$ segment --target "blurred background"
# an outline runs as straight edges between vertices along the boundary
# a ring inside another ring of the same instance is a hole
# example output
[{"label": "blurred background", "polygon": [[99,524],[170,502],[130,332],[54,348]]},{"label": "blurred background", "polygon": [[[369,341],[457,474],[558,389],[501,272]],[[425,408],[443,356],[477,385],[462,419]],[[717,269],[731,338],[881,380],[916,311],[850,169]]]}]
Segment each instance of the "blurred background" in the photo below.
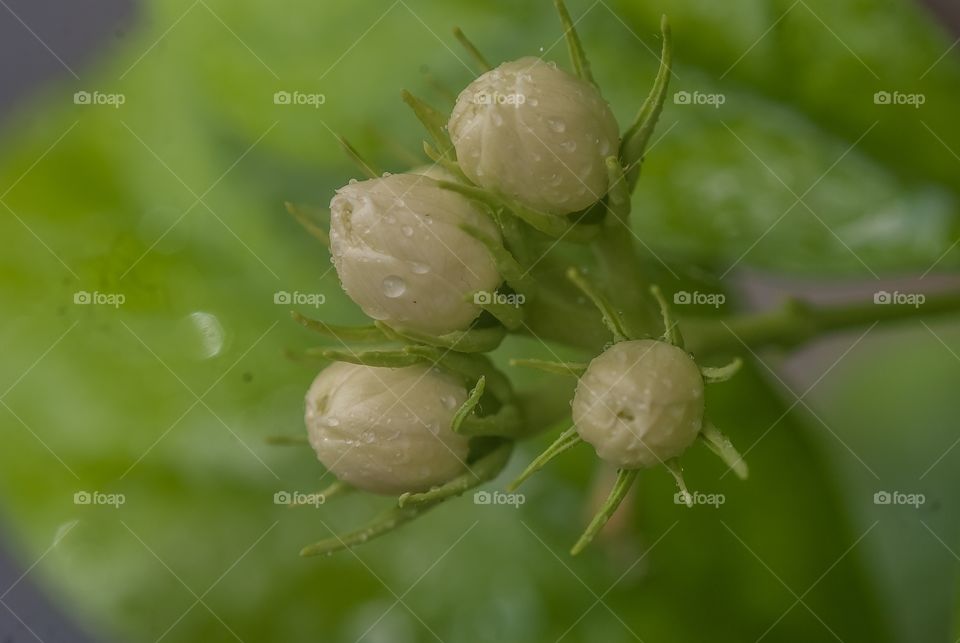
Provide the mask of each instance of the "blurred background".
[{"label": "blurred background", "polygon": [[[960,542],[960,319],[919,319],[832,335],[792,352],[763,351],[736,379],[710,390],[712,417],[747,454],[752,478],[741,484],[698,449],[684,464],[691,489],[724,497],[722,506],[678,507],[668,474],[651,470],[598,544],[574,560],[566,554],[608,478],[588,449],[569,453],[530,482],[523,506],[477,506],[467,497],[447,504],[388,537],[322,560],[298,558],[300,546],[357,525],[388,501],[357,496],[295,511],[273,503],[277,492],[316,491],[323,472],[310,451],[266,446],[265,436],[302,431],[302,394],[320,366],[287,357],[318,342],[291,321],[278,293],[317,295],[301,312],[342,324],[363,320],[339,289],[325,250],[284,213],[283,200],[322,205],[355,173],[333,138],[343,134],[382,167],[397,172],[420,162],[420,126],[398,98],[405,87],[445,108],[475,74],[450,33],[459,24],[492,61],[537,54],[567,65],[561,30],[550,2],[403,0],[266,3],[253,0],[111,1],[0,0],[0,438],[0,527],[0,638],[4,641],[464,641],[955,641],[960,634],[957,589]],[[960,228],[960,12],[955,3],[900,0],[734,0],[569,0],[596,77],[622,125],[629,122],[652,83],[658,61],[660,13],[670,15],[676,43],[671,92],[634,200],[634,226],[651,257],[727,295],[724,305],[683,311],[708,316],[770,307],[790,293],[825,303],[869,302],[879,292],[914,297],[957,288]],[[539,342],[511,339],[496,355],[550,356]],[[551,437],[523,444],[506,474],[516,473]]]}]

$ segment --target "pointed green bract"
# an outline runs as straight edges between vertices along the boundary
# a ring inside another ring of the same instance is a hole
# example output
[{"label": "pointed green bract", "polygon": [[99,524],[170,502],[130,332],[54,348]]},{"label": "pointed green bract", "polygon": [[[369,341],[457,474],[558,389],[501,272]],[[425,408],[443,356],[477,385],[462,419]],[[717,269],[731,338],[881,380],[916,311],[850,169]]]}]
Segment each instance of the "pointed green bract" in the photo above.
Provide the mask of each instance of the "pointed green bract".
[{"label": "pointed green bract", "polygon": [[441,156],[455,161],[455,154],[453,145],[446,131],[446,117],[438,111],[408,91],[403,90],[401,95],[405,103],[409,105],[432,138]]},{"label": "pointed green bract", "polygon": [[458,409],[453,418],[451,424],[452,431],[456,433],[459,432],[462,424],[467,417],[471,415],[479,403],[485,389],[485,377],[480,377],[473,389],[464,402]]},{"label": "pointed green bract", "polygon": [[571,267],[567,271],[567,277],[575,285],[590,299],[601,313],[605,325],[613,336],[614,342],[627,341],[629,337],[624,327],[621,317],[606,297],[575,268]]},{"label": "pointed green bract", "polygon": [[590,543],[616,511],[629,492],[639,472],[637,469],[619,469],[616,482],[604,504],[596,514],[582,535],[570,551],[571,555],[577,555]]},{"label": "pointed green bract", "polygon": [[328,324],[320,320],[309,318],[296,311],[291,311],[291,316],[296,322],[309,329],[342,342],[349,342],[370,343],[387,341],[387,337],[380,329],[374,326],[351,327]]},{"label": "pointed green bract", "polygon": [[326,349],[321,354],[325,359],[373,367],[400,368],[414,365],[426,361],[421,357],[401,349],[391,350],[374,350],[357,352],[348,350]]},{"label": "pointed green bract", "polygon": [[727,365],[720,367],[711,367],[701,366],[700,369],[706,383],[715,383],[727,381],[731,378],[739,371],[743,363],[742,358],[736,357]]},{"label": "pointed green bract", "polygon": [[510,365],[537,369],[546,372],[562,375],[567,375],[575,377],[580,377],[586,370],[588,364],[576,362],[565,362],[534,359],[510,359]]},{"label": "pointed green bract", "polygon": [[477,227],[467,224],[461,224],[460,229],[484,245],[497,267],[499,273],[508,284],[516,291],[527,293],[531,291],[535,286],[534,282],[523,269],[517,260],[504,245],[502,241],[493,238]]},{"label": "pointed green bract", "polygon": [[731,470],[742,480],[747,479],[749,474],[747,463],[740,454],[733,446],[729,439],[723,435],[712,423],[707,422],[698,436],[727,466]]},{"label": "pointed green bract", "polygon": [[382,173],[373,164],[363,157],[347,139],[339,135],[335,135],[341,147],[352,162],[369,178],[373,179],[378,178]]},{"label": "pointed green bract", "polygon": [[559,14],[564,31],[564,36],[567,43],[569,53],[572,65],[577,76],[583,80],[596,85],[590,70],[590,66],[581,42],[575,28],[575,25],[567,9],[563,0],[555,0],[555,6]]},{"label": "pointed green bract", "polygon": [[564,217],[547,214],[475,186],[446,181],[439,181],[438,185],[442,188],[457,192],[471,199],[482,203],[495,210],[502,210],[510,213],[528,224],[535,229],[551,237],[580,242],[587,242],[598,234],[598,226],[580,225]]},{"label": "pointed green bract", "polygon": [[496,477],[503,469],[509,460],[513,447],[512,442],[505,442],[489,453],[469,465],[468,471],[440,486],[422,493],[405,493],[398,498],[398,506],[402,508],[417,506],[431,505],[459,495],[475,487]]},{"label": "pointed green bract", "polygon": [[630,213],[631,207],[629,186],[627,184],[621,164],[617,157],[611,156],[605,160],[608,176],[608,192],[606,196],[606,204],[609,209],[620,221],[625,223]]},{"label": "pointed green bract", "polygon": [[666,98],[672,66],[672,40],[670,27],[667,18],[663,16],[661,22],[662,48],[660,66],[652,90],[641,107],[633,123],[623,135],[620,150],[620,158],[626,170],[628,190],[632,193],[638,179],[643,158]]},{"label": "pointed green bract", "polygon": [[678,458],[674,458],[664,463],[664,465],[674,478],[679,489],[680,496],[686,506],[693,507],[693,499],[687,488],[685,481],[682,474],[682,470]]},{"label": "pointed green bract", "polygon": [[684,344],[682,335],[676,320],[674,320],[670,311],[668,303],[658,285],[652,285],[649,290],[657,302],[659,306],[664,327],[663,341],[667,342],[675,346],[682,348]]},{"label": "pointed green bract", "polygon": [[466,417],[459,428],[459,433],[472,437],[486,436],[491,437],[499,437],[513,439],[519,439],[529,434],[524,426],[519,409],[513,403],[501,407],[496,413],[480,416],[474,414]]},{"label": "pointed green bract", "polygon": [[529,464],[527,468],[513,481],[507,486],[507,490],[511,492],[515,490],[531,476],[542,468],[551,460],[582,441],[575,427],[571,427],[560,435],[555,442],[551,444],[548,448]]},{"label": "pointed green bract", "polygon": [[329,226],[329,212],[324,213],[321,209],[297,204],[290,202],[285,202],[284,205],[288,213],[292,215],[297,222],[312,236],[317,239],[326,246],[329,246],[330,241],[328,232],[316,222],[319,219],[325,219],[326,224]]},{"label": "pointed green bract", "polygon": [[458,41],[470,55],[478,65],[481,71],[484,72],[491,70],[492,66],[486,59],[475,45],[471,42],[460,28],[456,27],[453,31],[455,37]]},{"label": "pointed green bract", "polygon": [[374,324],[380,329],[396,338],[466,353],[479,353],[488,352],[498,347],[506,334],[506,329],[502,326],[494,326],[487,328],[473,328],[463,331],[455,331],[441,335],[432,335],[395,325],[390,326],[379,321]]}]

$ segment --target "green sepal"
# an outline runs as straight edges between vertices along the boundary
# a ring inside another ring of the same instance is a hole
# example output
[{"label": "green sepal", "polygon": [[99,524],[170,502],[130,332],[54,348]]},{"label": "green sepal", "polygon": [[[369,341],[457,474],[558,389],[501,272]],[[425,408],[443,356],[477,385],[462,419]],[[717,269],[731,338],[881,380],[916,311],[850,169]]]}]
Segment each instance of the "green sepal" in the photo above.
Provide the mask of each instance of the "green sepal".
[{"label": "green sepal", "polygon": [[459,433],[464,420],[471,415],[479,403],[485,389],[485,377],[481,376],[462,405],[458,409],[454,415],[451,422],[451,430],[456,433]]},{"label": "green sepal", "polygon": [[371,179],[377,178],[383,173],[360,154],[358,150],[345,138],[338,134],[334,134],[342,149],[348,157],[358,168],[365,175]]},{"label": "green sepal", "polygon": [[386,334],[394,339],[410,341],[467,353],[479,353],[492,351],[499,346],[506,334],[504,326],[493,326],[486,328],[473,328],[463,331],[455,331],[441,335],[432,335],[377,321],[374,325]]},{"label": "green sepal", "polygon": [[330,243],[329,235],[327,231],[317,223],[317,221],[324,222],[329,226],[329,220],[330,216],[328,212],[321,209],[290,202],[283,202],[288,213],[292,215],[297,222],[312,236],[328,247]]},{"label": "green sepal", "polygon": [[747,479],[749,474],[748,466],[742,456],[733,446],[730,440],[724,435],[711,423],[707,421],[698,436],[727,466],[731,470],[742,480]]},{"label": "green sepal", "polygon": [[437,149],[442,156],[452,161],[456,160],[454,147],[445,128],[447,119],[444,115],[408,91],[404,89],[401,94],[403,100],[413,111],[430,135]]},{"label": "green sepal", "polygon": [[591,73],[589,63],[574,24],[563,0],[555,0],[555,6],[559,14],[564,31],[564,36],[566,40],[572,65],[577,76],[583,80],[596,85]]},{"label": "green sepal", "polygon": [[528,465],[526,469],[515,479],[507,485],[506,489],[510,492],[514,491],[530,477],[542,468],[553,459],[572,447],[583,441],[577,432],[575,427],[571,427],[562,433],[559,437]]},{"label": "green sepal", "polygon": [[566,274],[567,278],[576,286],[592,301],[601,314],[604,324],[613,336],[614,342],[627,341],[629,337],[621,317],[604,294],[591,283],[575,267],[570,267]]},{"label": "green sepal", "polygon": [[460,224],[460,229],[484,245],[493,260],[498,272],[501,276],[513,290],[527,294],[531,294],[536,284],[501,241],[492,237],[476,227],[469,224]]},{"label": "green sepal", "polygon": [[457,431],[463,435],[474,437],[486,436],[491,437],[499,437],[513,439],[519,439],[527,435],[523,425],[522,418],[519,410],[514,404],[506,404],[493,414],[480,416],[474,415],[466,416]]},{"label": "green sepal", "polygon": [[676,481],[681,497],[687,507],[693,507],[693,499],[687,488],[685,481],[682,474],[682,470],[678,458],[673,458],[663,463],[665,467],[669,471]]},{"label": "green sepal", "polygon": [[617,475],[617,479],[612,490],[603,505],[595,515],[589,525],[570,551],[571,555],[577,555],[591,542],[615,512],[628,493],[639,472],[637,469],[619,469]]},{"label": "green sepal", "polygon": [[531,368],[550,373],[571,376],[579,378],[586,370],[588,365],[584,363],[574,362],[565,362],[535,359],[530,359],[518,358],[509,360],[510,365]]},{"label": "green sepal", "polygon": [[423,150],[427,157],[435,163],[439,165],[452,174],[461,181],[468,181],[457,162],[441,154],[434,145],[427,141],[423,141]]},{"label": "green sepal", "polygon": [[644,155],[665,101],[671,73],[672,59],[672,42],[671,31],[666,15],[661,18],[662,49],[659,69],[653,87],[641,107],[633,123],[622,136],[620,150],[620,159],[626,171],[628,191],[632,193],[638,179]]},{"label": "green sepal", "polygon": [[668,303],[661,290],[657,285],[650,286],[650,292],[659,305],[662,320],[664,327],[664,332],[662,336],[662,340],[682,349],[684,345],[683,338],[678,323],[673,318]]},{"label": "green sepal", "polygon": [[452,497],[458,496],[469,490],[494,478],[503,470],[509,460],[514,445],[513,441],[505,441],[498,447],[469,465],[467,471],[444,484],[428,491],[419,493],[404,493],[398,499],[398,508],[405,509],[415,507],[429,507]]},{"label": "green sepal", "polygon": [[459,27],[455,27],[453,31],[455,37],[458,41],[476,62],[480,68],[481,72],[485,72],[492,69],[491,65],[482,54],[479,50],[467,37]]},{"label": "green sepal", "polygon": [[401,368],[419,364],[425,360],[421,357],[411,353],[405,349],[369,350],[356,352],[349,350],[325,349],[320,353],[322,357],[329,360],[373,367],[396,368]]},{"label": "green sepal", "polygon": [[438,185],[442,188],[457,192],[468,198],[481,203],[495,210],[501,210],[512,214],[525,222],[535,229],[555,239],[563,238],[572,241],[585,243],[595,238],[599,232],[599,226],[589,225],[581,225],[565,217],[544,213],[524,205],[516,201],[492,193],[481,188],[464,184],[446,181],[439,181]]},{"label": "green sepal", "polygon": [[618,158],[613,155],[604,159],[608,177],[608,191],[606,197],[606,204],[610,211],[618,218],[619,222],[628,225],[627,221],[631,208],[631,194],[623,173],[623,169]]},{"label": "green sepal", "polygon": [[291,316],[296,322],[309,329],[344,343],[373,343],[386,341],[388,337],[377,326],[368,326],[354,327],[334,325],[318,320],[307,317],[296,311],[291,311]]},{"label": "green sepal", "polygon": [[700,371],[706,383],[715,383],[724,382],[732,378],[742,367],[743,361],[740,357],[736,357],[727,365],[720,367],[716,367],[700,366]]}]

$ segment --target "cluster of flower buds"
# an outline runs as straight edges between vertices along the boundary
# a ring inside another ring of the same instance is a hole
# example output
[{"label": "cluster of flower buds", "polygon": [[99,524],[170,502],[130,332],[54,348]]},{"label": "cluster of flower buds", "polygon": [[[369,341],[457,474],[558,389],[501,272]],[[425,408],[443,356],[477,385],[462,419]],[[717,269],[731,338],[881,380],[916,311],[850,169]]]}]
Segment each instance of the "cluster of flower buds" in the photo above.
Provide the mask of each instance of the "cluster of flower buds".
[{"label": "cluster of flower buds", "polygon": [[[575,74],[539,58],[523,58],[492,68],[460,31],[456,33],[484,71],[460,93],[449,117],[409,93],[402,95],[431,136],[424,146],[432,166],[394,175],[376,172],[347,142],[341,141],[369,177],[338,188],[329,208],[329,233],[310,221],[306,226],[328,244],[343,290],[374,321],[365,327],[345,328],[294,315],[302,324],[337,340],[343,348],[320,350],[321,357],[334,363],[318,374],[305,399],[308,441],[322,464],[338,480],[324,495],[347,488],[397,497],[391,508],[363,528],[305,547],[303,554],[318,554],[363,542],[408,521],[445,500],[495,477],[505,467],[515,441],[547,427],[487,356],[509,332],[529,332],[524,303],[548,299],[543,281],[532,276],[545,251],[562,242],[590,243],[606,228],[623,237],[632,189],[666,93],[670,64],[670,33],[664,20],[662,65],[652,91],[631,126],[622,132],[597,86],[563,1],[557,0]],[[573,427],[530,466],[517,483],[580,440],[593,444],[600,458],[620,468],[620,478],[611,498],[574,550],[587,543],[620,502],[638,469],[664,463],[683,485],[676,459],[700,436],[740,473],[746,473],[738,456],[704,418],[704,382],[728,376],[734,367],[716,373],[698,367],[684,350],[663,308],[668,331],[662,339],[629,338],[626,320],[572,267],[567,278],[597,304],[616,342],[587,365],[519,362],[580,375],[572,405]]]}]

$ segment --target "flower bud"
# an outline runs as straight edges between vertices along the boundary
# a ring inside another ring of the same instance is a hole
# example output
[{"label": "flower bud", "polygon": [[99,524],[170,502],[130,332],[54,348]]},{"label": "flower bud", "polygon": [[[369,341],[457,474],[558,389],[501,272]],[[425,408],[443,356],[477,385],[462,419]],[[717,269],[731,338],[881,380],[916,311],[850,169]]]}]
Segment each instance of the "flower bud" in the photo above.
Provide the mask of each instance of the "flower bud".
[{"label": "flower bud", "polygon": [[683,350],[665,342],[652,340],[635,340],[615,344],[592,361],[579,382],[573,402],[573,420],[580,436],[592,445],[601,459],[622,468],[640,468],[662,463],[683,453],[695,439],[702,426],[704,410],[704,383],[701,373],[692,358]]},{"label": "flower bud", "polygon": [[448,481],[463,471],[468,453],[468,438],[452,432],[451,424],[454,414],[467,397],[465,386],[454,378],[431,367],[378,368],[344,363],[335,363],[321,372],[315,379],[306,396],[305,422],[310,443],[322,463],[341,480],[362,490],[385,494],[424,491]]},{"label": "flower bud", "polygon": [[473,303],[465,300],[472,291],[494,291],[502,280],[485,246],[459,228],[467,223],[495,239],[500,239],[499,230],[488,215],[463,196],[439,187],[435,179],[424,173],[390,175],[361,182],[353,182],[339,189],[331,202],[331,248],[334,264],[346,293],[373,319],[425,333],[440,334],[466,329],[482,310]]},{"label": "flower bud", "polygon": [[605,158],[617,153],[619,136],[616,120],[596,87],[538,58],[527,57],[503,64],[477,78],[459,95],[448,126],[461,169],[474,183],[546,213],[560,215],[583,210],[604,196],[609,188]]}]

